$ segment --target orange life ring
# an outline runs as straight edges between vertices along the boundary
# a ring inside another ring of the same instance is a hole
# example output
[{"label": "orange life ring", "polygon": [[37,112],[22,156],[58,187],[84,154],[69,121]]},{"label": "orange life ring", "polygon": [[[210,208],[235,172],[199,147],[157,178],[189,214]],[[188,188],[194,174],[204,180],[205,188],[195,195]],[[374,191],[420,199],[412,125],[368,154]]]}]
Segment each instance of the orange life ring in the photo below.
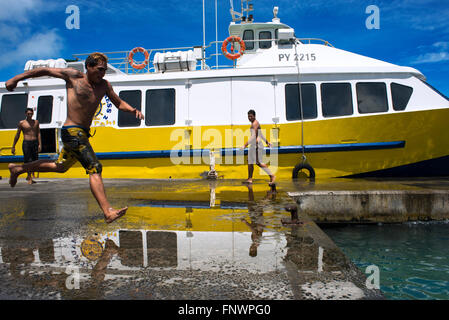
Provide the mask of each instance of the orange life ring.
[{"label": "orange life ring", "polygon": [[[236,36],[229,36],[223,43],[221,48],[222,52],[227,59],[234,60],[240,58],[243,54],[246,48],[244,42],[240,37]],[[240,45],[240,49],[238,53],[229,53],[227,50],[227,46],[230,42],[235,43],[233,42],[238,42]]]},{"label": "orange life ring", "polygon": [[[141,47],[136,47],[130,51],[128,59],[129,63],[133,68],[138,69],[142,69],[148,65],[149,61],[149,56],[148,51]],[[138,52],[140,52],[144,54],[145,58],[144,62],[139,64],[136,64],[133,59],[134,54]]]}]

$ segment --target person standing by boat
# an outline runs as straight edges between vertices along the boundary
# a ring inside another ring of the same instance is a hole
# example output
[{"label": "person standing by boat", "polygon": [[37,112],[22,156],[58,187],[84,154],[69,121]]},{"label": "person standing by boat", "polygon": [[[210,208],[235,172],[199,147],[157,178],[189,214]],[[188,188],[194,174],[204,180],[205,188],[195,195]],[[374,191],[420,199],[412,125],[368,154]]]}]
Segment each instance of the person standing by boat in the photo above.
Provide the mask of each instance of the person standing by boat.
[{"label": "person standing by boat", "polygon": [[85,74],[72,68],[36,68],[15,76],[6,82],[7,91],[13,91],[19,81],[42,76],[50,76],[65,80],[67,93],[67,118],[61,130],[61,137],[64,144],[57,161],[39,160],[21,165],[12,163],[8,165],[10,172],[10,186],[15,187],[19,175],[26,172],[66,172],[77,160],[81,163],[89,177],[90,188],[103,212],[105,221],[109,223],[119,218],[125,214],[128,208],[115,209],[111,207],[107,199],[102,178],[102,165],[98,160],[89,142],[91,124],[96,110],[102,98],[107,95],[118,109],[135,114],[136,118],[144,119],[142,113],[121,99],[114,91],[110,83],[103,78],[106,72],[108,59],[104,54],[96,52],[89,55],[85,61],[86,72]]},{"label": "person standing by boat", "polygon": [[243,183],[250,184],[253,182],[252,180],[254,168],[254,164],[258,165],[261,168],[269,175],[270,179],[269,185],[273,185],[275,181],[275,176],[271,172],[267,165],[261,162],[263,154],[264,147],[262,141],[263,139],[268,146],[271,147],[271,143],[265,138],[261,131],[261,127],[259,123],[256,119],[256,112],[252,109],[248,111],[248,119],[251,123],[250,131],[251,135],[250,139],[244,144],[243,149],[250,145],[248,153],[248,179]]},{"label": "person standing by boat", "polygon": [[[33,120],[32,118],[34,113],[32,108],[27,108],[25,113],[26,115],[26,119],[19,122],[16,134],[14,138],[13,144],[11,150],[12,154],[15,155],[15,146],[20,137],[21,132],[23,132],[23,140],[22,147],[24,158],[24,163],[32,162],[38,160],[38,153],[41,152],[41,145],[42,147],[41,138],[39,124],[38,120]],[[26,180],[27,180],[29,184],[35,183],[34,179],[34,172],[28,172]]]}]

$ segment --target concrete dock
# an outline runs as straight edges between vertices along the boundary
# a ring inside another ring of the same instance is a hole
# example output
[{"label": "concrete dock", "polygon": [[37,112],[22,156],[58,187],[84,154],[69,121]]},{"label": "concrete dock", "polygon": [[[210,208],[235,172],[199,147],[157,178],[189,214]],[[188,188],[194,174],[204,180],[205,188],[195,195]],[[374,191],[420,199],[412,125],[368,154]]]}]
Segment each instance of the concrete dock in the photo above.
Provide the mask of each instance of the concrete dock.
[{"label": "concrete dock", "polygon": [[356,267],[315,223],[313,219],[300,210],[298,216],[299,224],[286,224],[291,218],[288,206],[296,206],[288,192],[300,192],[304,187],[288,182],[278,184],[275,190],[262,181],[256,181],[252,187],[242,185],[241,181],[223,180],[214,181],[200,180],[175,181],[161,180],[104,180],[107,193],[113,207],[129,206],[127,214],[116,222],[106,224],[95,200],[90,192],[87,179],[41,179],[35,185],[27,185],[22,178],[15,188],[10,188],[6,179],[0,181],[0,299],[97,299],[200,300],[235,299],[250,300],[359,299],[382,299],[382,293],[367,282],[367,275]]},{"label": "concrete dock", "polygon": [[317,223],[398,223],[410,221],[439,221],[449,219],[449,178],[440,179],[400,180],[356,180],[336,179],[315,185],[303,185],[302,190],[287,192],[298,205],[299,211],[307,215]]}]

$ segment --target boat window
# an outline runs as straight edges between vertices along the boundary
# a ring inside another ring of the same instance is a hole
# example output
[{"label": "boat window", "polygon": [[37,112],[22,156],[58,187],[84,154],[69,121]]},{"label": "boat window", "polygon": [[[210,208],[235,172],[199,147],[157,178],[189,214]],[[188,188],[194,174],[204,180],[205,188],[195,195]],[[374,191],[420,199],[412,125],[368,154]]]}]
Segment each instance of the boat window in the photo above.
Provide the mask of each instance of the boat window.
[{"label": "boat window", "polygon": [[143,267],[143,258],[144,254],[143,247],[143,236],[140,231],[124,230],[119,230],[118,234],[120,243],[120,250],[118,255],[123,266],[130,267]]},{"label": "boat window", "polygon": [[388,107],[386,87],[385,83],[368,82],[368,83],[356,83],[357,98],[358,108],[359,113],[367,113],[388,112]]},{"label": "boat window", "polygon": [[322,111],[324,117],[332,117],[349,115],[353,115],[353,107],[352,98],[351,87],[350,83],[321,83],[321,89]]},{"label": "boat window", "polygon": [[38,98],[37,113],[37,120],[38,120],[40,124],[46,124],[51,123],[52,118],[53,102],[53,96],[41,96]]},{"label": "boat window", "polygon": [[317,109],[316,88],[315,84],[301,84],[301,97],[299,97],[299,88],[298,84],[287,84],[285,87],[286,115],[286,119],[290,121],[295,120],[301,120],[300,99],[302,102],[302,111],[304,119],[313,119],[317,117]]},{"label": "boat window", "polygon": [[[263,32],[259,32],[259,40],[271,39],[271,32],[269,31],[261,31]],[[269,41],[259,41],[259,48],[264,49],[272,48],[271,47],[271,40]]]},{"label": "boat window", "polygon": [[18,123],[25,118],[25,111],[27,107],[28,99],[28,94],[4,94],[2,98],[1,104],[0,117],[0,129],[8,129],[17,128]]},{"label": "boat window", "polygon": [[173,125],[175,122],[175,89],[153,89],[146,91],[146,103],[145,124],[148,126]]},{"label": "boat window", "polygon": [[254,31],[252,30],[245,30],[243,34],[243,38],[245,45],[246,50],[253,50],[254,48],[254,41],[244,41],[247,40],[254,40]]},{"label": "boat window", "polygon": [[[133,107],[141,111],[141,106],[142,94],[140,90],[131,90],[127,91],[120,91],[119,96],[122,100],[126,102]],[[131,113],[120,110],[118,110],[118,127],[136,127],[140,126],[141,120],[137,118],[134,113]]]},{"label": "boat window", "polygon": [[396,83],[391,83],[391,89],[393,105],[393,109],[397,111],[400,111],[405,110],[413,91],[413,88],[408,86],[403,85]]}]

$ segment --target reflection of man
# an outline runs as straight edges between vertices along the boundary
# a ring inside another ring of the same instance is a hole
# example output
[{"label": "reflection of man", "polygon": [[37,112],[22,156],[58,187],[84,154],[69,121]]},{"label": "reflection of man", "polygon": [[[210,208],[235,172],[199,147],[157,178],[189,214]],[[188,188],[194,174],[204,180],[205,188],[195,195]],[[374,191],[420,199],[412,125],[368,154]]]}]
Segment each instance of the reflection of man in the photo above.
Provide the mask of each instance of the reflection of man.
[{"label": "reflection of man", "polygon": [[274,184],[275,180],[275,176],[271,172],[266,164],[262,163],[261,161],[263,157],[263,145],[262,140],[264,140],[268,147],[271,147],[271,143],[265,138],[261,131],[261,127],[259,123],[256,119],[256,114],[254,110],[248,110],[248,119],[251,123],[251,129],[250,127],[251,136],[249,140],[244,144],[243,148],[246,148],[249,144],[250,146],[248,153],[248,179],[243,183],[251,184],[253,175],[254,168],[254,164],[256,164],[260,167],[269,175],[270,179],[270,185]]},{"label": "reflection of man", "polygon": [[102,178],[102,165],[98,160],[88,140],[90,136],[89,131],[95,112],[102,98],[107,95],[118,109],[135,114],[136,118],[143,119],[142,113],[121,99],[114,91],[110,83],[104,79],[107,68],[107,57],[101,53],[93,53],[85,61],[87,72],[84,74],[72,68],[36,68],[16,76],[6,82],[7,91],[13,91],[19,81],[29,78],[48,76],[59,78],[65,80],[67,91],[67,118],[61,130],[61,137],[64,146],[57,161],[40,160],[22,165],[16,164],[9,164],[10,176],[9,182],[12,188],[16,185],[18,176],[25,172],[66,172],[77,160],[81,163],[89,177],[91,190],[103,212],[107,224],[126,214],[127,207],[118,210],[111,208],[110,203],[107,199]]},{"label": "reflection of man", "polygon": [[[262,236],[265,226],[263,214],[264,205],[264,201],[257,203],[254,199],[254,194],[253,190],[252,185],[248,184],[248,214],[250,218],[250,222],[243,218],[241,220],[249,227],[251,231],[251,235],[252,243],[249,250],[249,256],[253,257],[257,256],[257,249],[261,242]],[[276,198],[276,190],[273,185],[268,192],[264,200],[266,199],[273,202]]]},{"label": "reflection of man", "polygon": [[94,281],[98,283],[104,280],[106,273],[106,271],[107,267],[111,260],[113,255],[117,253],[119,249],[117,245],[112,240],[108,239],[106,239],[104,252],[103,250],[100,257],[97,263],[94,267],[92,271],[92,277]]},{"label": "reflection of man", "polygon": [[[11,150],[12,154],[15,154],[15,146],[20,137],[20,133],[23,132],[23,142],[22,147],[24,158],[24,163],[32,162],[38,160],[38,153],[41,152],[41,145],[42,147],[41,138],[39,124],[38,120],[33,120],[32,118],[34,113],[32,108],[27,108],[25,113],[26,115],[26,119],[19,122],[16,135],[15,135],[13,143]],[[36,182],[32,179],[35,174],[31,172],[27,172],[27,179],[29,185]]]},{"label": "reflection of man", "polygon": [[107,268],[113,257],[119,250],[118,246],[110,238],[105,240],[104,250],[99,238],[93,237],[85,238],[81,245],[81,251],[84,256],[91,261],[96,261],[91,273],[91,280],[84,282],[78,290],[66,290],[67,294],[70,294],[69,299],[104,299],[105,293],[108,289],[107,283],[104,283],[106,276]]}]

